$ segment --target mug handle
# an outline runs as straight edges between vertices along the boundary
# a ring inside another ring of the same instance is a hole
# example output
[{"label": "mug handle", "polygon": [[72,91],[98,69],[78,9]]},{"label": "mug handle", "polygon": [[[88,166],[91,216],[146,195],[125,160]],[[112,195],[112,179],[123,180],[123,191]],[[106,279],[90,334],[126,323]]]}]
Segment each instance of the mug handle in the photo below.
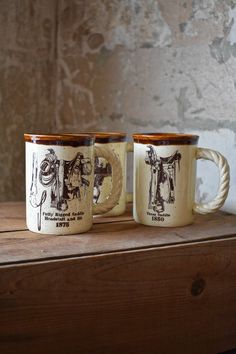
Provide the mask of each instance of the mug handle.
[{"label": "mug handle", "polygon": [[95,145],[94,150],[95,157],[101,157],[108,161],[110,164],[112,168],[112,188],[110,193],[108,197],[104,202],[97,204],[93,204],[93,213],[94,215],[98,214],[102,214],[107,212],[114,208],[118,202],[119,199],[121,194],[122,188],[122,169],[120,161],[113,152],[109,149],[101,147],[96,146]]},{"label": "mug handle", "polygon": [[210,149],[201,148],[197,148],[196,159],[205,159],[214,162],[219,169],[220,179],[218,191],[216,197],[211,201],[207,203],[195,203],[193,210],[198,213],[203,214],[212,213],[216,211],[221,208],[225,201],[227,197],[229,189],[230,179],[230,168],[228,163],[225,157],[218,152]]},{"label": "mug handle", "polygon": [[[133,193],[131,192],[126,192],[126,203],[133,202]],[[128,141],[127,146],[126,150],[128,154],[128,152],[133,152],[133,146],[134,146],[133,142],[129,142]]]}]

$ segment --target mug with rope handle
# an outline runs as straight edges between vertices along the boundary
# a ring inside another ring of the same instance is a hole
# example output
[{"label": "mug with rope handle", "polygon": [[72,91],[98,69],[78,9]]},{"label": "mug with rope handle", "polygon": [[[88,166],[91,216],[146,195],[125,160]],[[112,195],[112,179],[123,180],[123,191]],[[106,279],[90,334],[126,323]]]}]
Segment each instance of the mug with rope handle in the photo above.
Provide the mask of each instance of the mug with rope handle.
[{"label": "mug with rope handle", "polygon": [[[122,171],[121,164],[118,158],[111,150],[94,146],[94,136],[84,133],[75,135],[59,134],[42,135],[32,134],[25,134],[26,156],[26,219],[29,230],[39,233],[61,235],[81,233],[88,231],[92,227],[94,214],[102,214],[107,212],[116,206],[119,200],[122,189]],[[104,201],[94,206],[93,201],[94,171],[95,159],[99,157],[106,159],[112,167],[112,187],[110,193]]]},{"label": "mug with rope handle", "polygon": [[[133,197],[131,193],[126,192],[127,172],[127,152],[133,152],[133,143],[127,142],[127,134],[119,132],[89,132],[89,134],[93,134],[95,137],[95,147],[101,147],[108,150],[112,150],[119,160],[121,164],[122,172],[122,189],[119,200],[115,207],[105,214],[108,216],[117,216],[121,215],[125,212],[126,208],[126,202],[132,202]],[[95,173],[94,190],[93,199],[95,204],[100,203],[106,200],[107,196],[111,193],[112,187],[112,170],[111,166],[107,160],[98,156],[95,160]]]},{"label": "mug with rope handle", "polygon": [[[134,218],[138,222],[147,225],[153,226],[174,227],[187,225],[193,222],[195,213],[205,214],[215,212],[222,207],[228,195],[230,179],[230,170],[226,158],[216,151],[197,147],[199,137],[197,135],[185,134],[163,133],[137,134],[133,134],[134,140]],[[218,166],[220,179],[218,191],[214,199],[206,203],[195,203],[195,197],[196,175],[196,161],[199,159],[205,159],[213,162]]]}]

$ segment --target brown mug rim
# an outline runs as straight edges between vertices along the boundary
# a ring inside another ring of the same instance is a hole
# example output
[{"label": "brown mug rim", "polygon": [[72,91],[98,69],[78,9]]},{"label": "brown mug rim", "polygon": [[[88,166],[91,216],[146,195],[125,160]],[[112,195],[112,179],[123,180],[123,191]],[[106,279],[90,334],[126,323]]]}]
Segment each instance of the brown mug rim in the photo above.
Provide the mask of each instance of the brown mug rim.
[{"label": "brown mug rim", "polygon": [[95,143],[113,143],[126,142],[127,140],[127,133],[121,132],[115,132],[91,131],[85,133],[88,134],[93,135],[95,139]]},{"label": "brown mug rim", "polygon": [[177,144],[182,145],[197,145],[199,138],[199,136],[194,134],[176,133],[165,133],[159,132],[161,133],[134,133],[133,136],[134,142],[139,143],[145,144],[162,145],[173,145]]},{"label": "brown mug rim", "polygon": [[94,144],[94,136],[91,134],[82,133],[78,134],[38,134],[26,133],[25,132],[24,137],[25,142],[29,142],[39,144],[49,145],[78,146],[89,146]]}]

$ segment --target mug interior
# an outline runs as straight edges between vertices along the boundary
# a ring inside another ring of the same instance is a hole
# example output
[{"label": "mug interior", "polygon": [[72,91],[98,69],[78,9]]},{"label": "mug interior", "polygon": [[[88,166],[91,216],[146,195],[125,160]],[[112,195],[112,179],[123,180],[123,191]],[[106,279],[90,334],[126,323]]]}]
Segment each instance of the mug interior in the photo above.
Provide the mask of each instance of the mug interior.
[{"label": "mug interior", "polygon": [[29,142],[37,144],[48,145],[54,145],[73,146],[89,146],[94,145],[94,135],[90,134],[80,133],[82,134],[30,134],[26,133],[25,132],[24,137],[25,142]]},{"label": "mug interior", "polygon": [[134,142],[143,144],[164,145],[197,145],[199,137],[198,135],[187,134],[175,133],[134,133],[133,136]]},{"label": "mug interior", "polygon": [[94,135],[96,144],[97,143],[109,143],[122,142],[126,142],[127,138],[127,134],[126,133],[118,132],[90,132],[87,134],[91,134]]}]

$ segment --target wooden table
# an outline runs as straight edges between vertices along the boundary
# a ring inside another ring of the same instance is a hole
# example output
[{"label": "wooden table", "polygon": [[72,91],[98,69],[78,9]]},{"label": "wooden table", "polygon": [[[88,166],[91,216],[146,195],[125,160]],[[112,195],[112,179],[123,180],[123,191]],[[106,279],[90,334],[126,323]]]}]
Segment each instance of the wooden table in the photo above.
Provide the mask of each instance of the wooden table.
[{"label": "wooden table", "polygon": [[68,236],[57,236],[39,235],[26,231],[24,203],[1,203],[0,208],[0,354],[61,354],[91,354],[147,354],[157,353],[216,354],[236,348],[236,216],[223,213],[198,217],[193,225],[180,228],[155,228],[138,225],[133,221],[129,212],[118,218],[96,218],[93,229],[87,234]]}]

